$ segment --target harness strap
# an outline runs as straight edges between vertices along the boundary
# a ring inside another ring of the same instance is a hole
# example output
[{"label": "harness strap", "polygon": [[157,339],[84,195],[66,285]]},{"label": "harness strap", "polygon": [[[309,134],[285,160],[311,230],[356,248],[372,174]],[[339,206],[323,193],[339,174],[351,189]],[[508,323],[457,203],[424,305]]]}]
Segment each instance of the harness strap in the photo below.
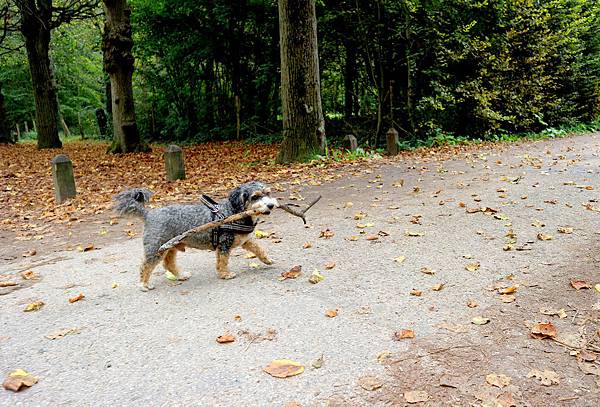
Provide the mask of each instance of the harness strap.
[{"label": "harness strap", "polygon": [[[256,224],[251,222],[249,224],[236,221],[211,229],[211,243],[214,250],[218,245],[221,230],[227,230],[236,233],[251,233],[255,228]],[[212,221],[225,219],[225,215],[221,211],[219,204],[210,197],[206,195],[202,195],[199,200],[211,210],[213,217]],[[249,221],[251,218],[248,218]]]}]

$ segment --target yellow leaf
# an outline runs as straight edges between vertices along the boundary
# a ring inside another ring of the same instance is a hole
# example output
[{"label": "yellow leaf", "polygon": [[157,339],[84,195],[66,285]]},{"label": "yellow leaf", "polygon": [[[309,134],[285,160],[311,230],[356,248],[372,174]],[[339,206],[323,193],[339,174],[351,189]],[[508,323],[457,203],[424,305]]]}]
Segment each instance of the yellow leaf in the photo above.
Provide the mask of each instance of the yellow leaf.
[{"label": "yellow leaf", "polygon": [[171,281],[177,281],[177,276],[176,276],[172,273],[170,271],[166,271],[164,275],[166,279],[170,280]]},{"label": "yellow leaf", "polygon": [[300,374],[304,372],[304,366],[297,362],[287,359],[277,359],[279,360],[274,360],[267,366],[262,370],[274,377],[280,378],[284,378]]},{"label": "yellow leaf", "polygon": [[311,274],[309,278],[309,282],[313,284],[316,284],[320,282],[325,278],[324,276],[320,274],[318,270],[314,270],[312,274]]},{"label": "yellow leaf", "polygon": [[600,284],[596,284],[594,287],[599,293],[600,291]]},{"label": "yellow leaf", "polygon": [[480,267],[480,263],[478,262],[474,262],[472,263],[467,263],[469,264],[465,265],[465,269],[471,272],[473,272],[479,269]]},{"label": "yellow leaf", "polygon": [[477,316],[473,318],[471,322],[474,324],[479,325],[484,325],[490,322],[490,319],[482,316]]},{"label": "yellow leaf", "polygon": [[394,257],[394,261],[400,264],[401,264],[406,260],[406,256],[399,256],[395,258]]},{"label": "yellow leaf", "polygon": [[514,285],[516,286],[512,286],[504,288],[499,289],[498,292],[500,294],[504,294],[502,295],[508,294],[512,294],[516,292],[518,288],[518,285]]},{"label": "yellow leaf", "polygon": [[260,239],[263,238],[268,237],[268,233],[265,232],[259,229],[255,229],[255,236]]},{"label": "yellow leaf", "polygon": [[38,301],[31,303],[27,304],[26,309],[25,307],[24,312],[38,311],[44,304],[44,302],[42,301]]},{"label": "yellow leaf", "polygon": [[538,240],[545,241],[553,240],[553,236],[548,234],[540,233],[537,236]]}]

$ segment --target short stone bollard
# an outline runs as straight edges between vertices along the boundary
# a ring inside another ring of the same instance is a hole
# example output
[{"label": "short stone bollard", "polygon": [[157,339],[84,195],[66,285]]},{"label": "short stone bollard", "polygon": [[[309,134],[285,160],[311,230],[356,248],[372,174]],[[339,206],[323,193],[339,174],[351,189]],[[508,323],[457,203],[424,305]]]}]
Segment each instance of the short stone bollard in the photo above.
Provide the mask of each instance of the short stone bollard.
[{"label": "short stone bollard", "polygon": [[357,140],[355,136],[351,134],[344,136],[344,147],[349,150],[355,152],[358,147]]},{"label": "short stone bollard", "polygon": [[164,155],[165,159],[165,163],[166,173],[167,180],[172,181],[185,179],[185,169],[182,149],[178,146],[174,145],[169,145]]},{"label": "short stone bollard", "polygon": [[387,154],[390,155],[397,155],[399,152],[399,140],[398,131],[393,128],[391,128],[387,131],[386,135],[387,145]]},{"label": "short stone bollard", "polygon": [[58,203],[62,203],[68,199],[76,196],[76,190],[72,163],[68,156],[64,154],[59,154],[52,159],[52,174],[55,192],[55,198]]}]

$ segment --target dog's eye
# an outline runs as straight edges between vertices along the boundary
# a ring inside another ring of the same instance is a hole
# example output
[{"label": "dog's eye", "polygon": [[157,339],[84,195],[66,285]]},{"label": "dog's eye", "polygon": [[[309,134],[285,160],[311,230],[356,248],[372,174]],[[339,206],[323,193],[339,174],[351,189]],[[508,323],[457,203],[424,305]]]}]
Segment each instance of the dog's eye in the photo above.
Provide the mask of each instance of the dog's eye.
[{"label": "dog's eye", "polygon": [[256,201],[259,197],[260,196],[255,195],[250,198],[252,202],[253,201]]}]

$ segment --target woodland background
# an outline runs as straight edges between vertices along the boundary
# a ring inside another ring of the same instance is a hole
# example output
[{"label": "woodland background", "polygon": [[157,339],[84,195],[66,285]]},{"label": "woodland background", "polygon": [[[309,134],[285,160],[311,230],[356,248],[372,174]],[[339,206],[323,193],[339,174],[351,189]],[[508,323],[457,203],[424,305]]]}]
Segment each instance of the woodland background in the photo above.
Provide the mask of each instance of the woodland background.
[{"label": "woodland background", "polygon": [[[405,146],[465,139],[496,140],[516,133],[541,131],[546,128],[591,123],[600,116],[600,2],[581,0],[393,0],[321,0],[316,2],[322,101],[328,139],[354,133],[362,144],[381,145],[388,127],[396,127]],[[273,0],[130,0],[135,62],[134,89],[138,127],[142,138],[150,142],[199,142],[240,138],[250,141],[277,141],[281,138],[280,64],[277,2]],[[53,30],[50,49],[61,113],[73,134],[110,139],[110,134],[100,135],[94,110],[107,107],[107,76],[103,71],[101,36],[104,19],[99,5],[97,17],[66,23]],[[27,121],[30,131],[35,110],[27,58],[19,33],[8,33],[0,50],[0,78],[8,122],[12,128]],[[240,117],[239,137],[236,127],[237,111]],[[21,137],[35,138],[32,130]]]}]

